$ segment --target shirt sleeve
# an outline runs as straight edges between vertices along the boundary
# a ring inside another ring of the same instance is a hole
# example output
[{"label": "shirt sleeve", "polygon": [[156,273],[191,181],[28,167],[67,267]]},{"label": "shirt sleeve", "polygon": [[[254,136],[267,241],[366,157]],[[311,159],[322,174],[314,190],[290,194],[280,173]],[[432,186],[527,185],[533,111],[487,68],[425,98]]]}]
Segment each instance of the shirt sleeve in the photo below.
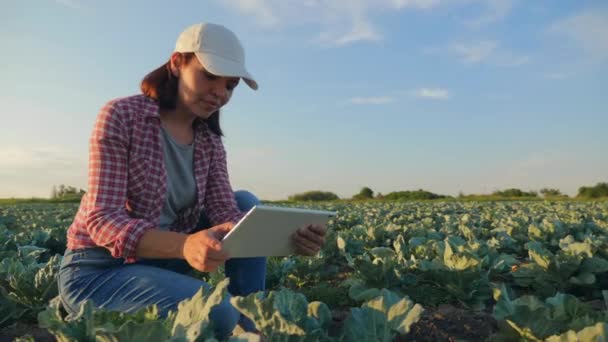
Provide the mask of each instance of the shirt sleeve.
[{"label": "shirt sleeve", "polygon": [[207,181],[207,187],[204,202],[206,209],[206,213],[212,225],[216,225],[227,222],[237,223],[246,213],[240,211],[238,207],[232,187],[229,180],[229,176],[227,171],[226,150],[220,140],[214,152],[209,172],[209,177]]},{"label": "shirt sleeve", "polygon": [[129,137],[128,128],[120,114],[120,110],[115,102],[110,102],[102,108],[97,118],[89,143],[88,199],[88,207],[86,219],[86,228],[92,240],[99,246],[107,248],[115,258],[125,257],[127,263],[135,261],[135,249],[141,237],[146,230],[152,228],[153,224],[149,220],[132,218],[128,213],[126,208],[128,179],[128,159]]}]

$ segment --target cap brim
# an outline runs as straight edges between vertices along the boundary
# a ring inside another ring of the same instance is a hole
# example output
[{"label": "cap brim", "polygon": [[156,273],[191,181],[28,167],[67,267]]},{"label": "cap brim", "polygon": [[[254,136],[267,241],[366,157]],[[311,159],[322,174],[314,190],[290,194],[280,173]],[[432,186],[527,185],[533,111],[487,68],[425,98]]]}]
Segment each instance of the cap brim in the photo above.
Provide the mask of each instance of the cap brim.
[{"label": "cap brim", "polygon": [[258,90],[258,85],[250,73],[239,63],[210,53],[194,52],[203,67],[213,74],[218,76],[233,77],[241,77],[249,87],[254,90]]}]

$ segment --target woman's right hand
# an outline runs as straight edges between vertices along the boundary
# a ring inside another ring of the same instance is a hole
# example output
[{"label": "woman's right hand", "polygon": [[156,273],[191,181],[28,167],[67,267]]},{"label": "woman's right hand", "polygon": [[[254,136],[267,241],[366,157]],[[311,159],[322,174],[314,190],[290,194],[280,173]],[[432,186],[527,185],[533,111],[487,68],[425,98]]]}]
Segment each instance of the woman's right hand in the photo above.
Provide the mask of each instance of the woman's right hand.
[{"label": "woman's right hand", "polygon": [[210,272],[214,271],[230,257],[222,248],[221,239],[233,228],[234,223],[228,222],[188,235],[184,242],[182,251],[183,257],[194,269],[203,272]]}]

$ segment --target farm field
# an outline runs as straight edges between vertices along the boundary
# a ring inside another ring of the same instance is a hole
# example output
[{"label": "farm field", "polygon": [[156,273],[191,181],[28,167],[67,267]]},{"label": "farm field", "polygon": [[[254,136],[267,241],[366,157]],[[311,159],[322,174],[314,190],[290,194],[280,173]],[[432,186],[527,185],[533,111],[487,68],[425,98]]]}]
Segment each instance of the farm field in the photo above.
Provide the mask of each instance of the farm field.
[{"label": "farm field", "polygon": [[[269,341],[501,341],[607,341],[608,330],[608,202],[551,201],[507,202],[369,202],[355,203],[291,203],[282,205],[337,211],[338,215],[330,222],[326,245],[317,257],[269,258],[266,292],[232,299],[232,304],[253,320]],[[133,316],[103,311],[84,306],[78,319],[67,321],[57,301],[56,273],[67,242],[65,233],[77,209],[77,203],[0,205],[0,341],[51,341],[57,339],[64,341],[168,341],[213,340],[207,311],[225,295],[227,283],[222,271],[206,274],[193,271],[192,275],[206,280],[216,287],[212,293],[199,293],[168,318],[160,319],[152,307]],[[233,341],[257,341],[257,336],[234,333]]]}]

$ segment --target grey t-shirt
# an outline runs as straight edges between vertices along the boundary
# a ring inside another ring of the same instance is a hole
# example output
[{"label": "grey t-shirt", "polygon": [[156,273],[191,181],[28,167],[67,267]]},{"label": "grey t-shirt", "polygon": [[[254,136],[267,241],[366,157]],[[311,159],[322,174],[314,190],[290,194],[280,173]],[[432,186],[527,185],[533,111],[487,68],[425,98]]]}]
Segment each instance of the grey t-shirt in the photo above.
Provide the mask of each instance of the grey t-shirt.
[{"label": "grey t-shirt", "polygon": [[187,145],[178,143],[161,124],[164,158],[165,166],[167,173],[167,195],[161,212],[160,225],[160,229],[167,230],[177,217],[179,212],[184,209],[194,206],[196,202],[196,185],[193,170],[193,158],[194,144]]}]

